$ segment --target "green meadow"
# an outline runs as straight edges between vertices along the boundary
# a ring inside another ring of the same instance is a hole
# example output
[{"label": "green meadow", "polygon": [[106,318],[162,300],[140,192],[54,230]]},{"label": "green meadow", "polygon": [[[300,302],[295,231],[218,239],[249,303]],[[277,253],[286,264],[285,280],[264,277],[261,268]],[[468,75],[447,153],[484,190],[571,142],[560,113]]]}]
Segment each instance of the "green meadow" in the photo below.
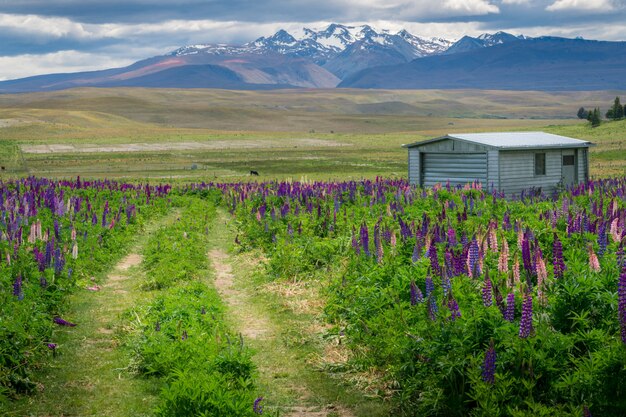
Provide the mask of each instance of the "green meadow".
[{"label": "green meadow", "polygon": [[0,155],[4,169],[1,176],[105,177],[146,178],[189,181],[196,180],[238,181],[248,179],[250,170],[258,171],[261,179],[354,179],[377,176],[405,177],[407,171],[406,152],[400,145],[453,132],[528,130],[541,130],[592,141],[598,145],[591,150],[591,173],[594,177],[625,174],[626,164],[622,149],[626,149],[626,122],[606,122],[596,129],[575,117],[578,107],[605,109],[620,92],[612,91],[563,93],[469,90],[374,91],[352,90],[287,90],[260,92],[248,91],[135,89],[79,89],[56,92],[0,96]]}]

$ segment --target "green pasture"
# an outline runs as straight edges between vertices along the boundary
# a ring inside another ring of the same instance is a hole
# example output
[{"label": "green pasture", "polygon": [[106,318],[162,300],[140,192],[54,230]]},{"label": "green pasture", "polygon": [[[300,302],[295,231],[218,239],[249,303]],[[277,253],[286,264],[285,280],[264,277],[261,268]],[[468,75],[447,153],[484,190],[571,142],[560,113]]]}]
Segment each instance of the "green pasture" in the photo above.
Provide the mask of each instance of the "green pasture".
[{"label": "green pasture", "polygon": [[[189,181],[198,180],[239,181],[249,179],[250,170],[258,171],[261,179],[354,179],[379,175],[401,177],[406,175],[407,159],[402,144],[453,132],[524,130],[540,130],[593,141],[598,145],[591,150],[591,176],[623,175],[626,171],[626,122],[607,122],[594,129],[574,117],[578,107],[607,107],[619,91],[551,93],[471,90],[375,91],[347,90],[291,90],[260,92],[213,90],[125,89],[78,89],[58,92],[0,96],[0,159],[5,169],[0,173],[3,177],[23,175],[146,178]],[[51,146],[54,152],[42,151],[34,152],[32,147]],[[150,148],[160,144],[172,149]],[[97,147],[112,147],[105,152]],[[141,149],[130,149],[139,143]]]}]

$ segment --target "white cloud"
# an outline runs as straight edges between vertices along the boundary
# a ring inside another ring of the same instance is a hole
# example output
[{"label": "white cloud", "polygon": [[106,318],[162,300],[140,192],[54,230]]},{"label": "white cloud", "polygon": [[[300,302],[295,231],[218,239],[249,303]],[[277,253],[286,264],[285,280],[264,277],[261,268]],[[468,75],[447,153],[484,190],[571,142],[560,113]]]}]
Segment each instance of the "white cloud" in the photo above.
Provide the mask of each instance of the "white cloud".
[{"label": "white cloud", "polygon": [[2,68],[0,75],[0,80],[14,79],[43,74],[76,72],[119,67],[125,66],[131,64],[135,60],[126,58],[118,58],[112,57],[108,54],[104,55],[80,52],[76,51],[59,51],[59,52],[37,55],[0,56],[0,68]]},{"label": "white cloud", "polygon": [[590,11],[599,12],[605,12],[607,13],[612,11],[616,8],[610,0],[556,0],[554,3],[546,7],[546,10],[551,11],[579,11],[586,12]]},{"label": "white cloud", "polygon": [[446,9],[460,14],[461,15],[483,15],[491,13],[499,13],[499,7],[484,0],[444,0],[442,6]]},{"label": "white cloud", "polygon": [[522,5],[526,5],[530,4],[532,0],[502,0],[502,3],[505,4],[513,4]]},{"label": "white cloud", "polygon": [[92,37],[96,34],[91,31],[83,24],[74,22],[70,19],[57,17],[46,17],[35,15],[0,14],[0,28],[5,30],[18,32],[23,35],[43,36],[53,38],[71,37],[80,39]]},{"label": "white cloud", "polygon": [[[52,40],[62,38],[81,40],[117,39],[124,40],[151,36],[155,35],[162,36],[176,35],[180,37],[202,34],[217,34],[221,32],[225,34],[222,38],[232,37],[235,33],[245,35],[249,32],[247,25],[234,21],[193,20],[171,20],[155,23],[138,23],[126,24],[120,23],[88,24],[76,22],[66,18],[31,15],[0,14],[0,28],[20,36],[33,36]],[[255,31],[276,24],[253,24]]]}]

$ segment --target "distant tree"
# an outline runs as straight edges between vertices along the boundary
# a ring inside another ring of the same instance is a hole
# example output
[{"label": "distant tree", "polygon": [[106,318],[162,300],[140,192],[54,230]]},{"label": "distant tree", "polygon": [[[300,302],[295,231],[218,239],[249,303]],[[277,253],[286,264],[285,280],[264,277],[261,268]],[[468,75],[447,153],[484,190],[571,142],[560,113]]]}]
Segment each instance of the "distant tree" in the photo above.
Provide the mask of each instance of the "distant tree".
[{"label": "distant tree", "polygon": [[613,119],[616,120],[622,119],[624,116],[624,107],[621,105],[619,97],[616,97],[612,108],[613,112]]},{"label": "distant tree", "polygon": [[614,110],[613,108],[609,108],[605,114],[605,117],[608,119],[615,119],[614,114]]},{"label": "distant tree", "polygon": [[616,97],[613,104],[608,110],[605,115],[607,119],[618,120],[622,119],[624,116],[624,106],[621,105],[619,97]]},{"label": "distant tree", "polygon": [[600,110],[599,108],[595,108],[592,113],[590,119],[591,125],[592,127],[596,127],[600,125],[601,123],[601,115]]},{"label": "distant tree", "polygon": [[587,119],[589,114],[589,113],[584,107],[580,107],[577,113],[577,117],[580,119]]}]

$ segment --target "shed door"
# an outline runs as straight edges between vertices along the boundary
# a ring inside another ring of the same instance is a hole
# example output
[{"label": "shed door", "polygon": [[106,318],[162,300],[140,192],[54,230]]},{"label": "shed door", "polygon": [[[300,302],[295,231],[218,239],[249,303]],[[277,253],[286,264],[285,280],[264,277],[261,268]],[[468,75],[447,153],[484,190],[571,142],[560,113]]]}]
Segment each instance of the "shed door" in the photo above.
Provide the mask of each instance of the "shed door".
[{"label": "shed door", "polygon": [[574,150],[563,150],[562,153],[562,178],[564,186],[570,186],[575,184],[577,179],[577,170],[576,155]]},{"label": "shed door", "polygon": [[422,164],[422,187],[431,187],[438,183],[445,184],[449,180],[452,186],[469,183],[478,180],[485,186],[487,183],[487,153],[422,153],[423,157]]}]

